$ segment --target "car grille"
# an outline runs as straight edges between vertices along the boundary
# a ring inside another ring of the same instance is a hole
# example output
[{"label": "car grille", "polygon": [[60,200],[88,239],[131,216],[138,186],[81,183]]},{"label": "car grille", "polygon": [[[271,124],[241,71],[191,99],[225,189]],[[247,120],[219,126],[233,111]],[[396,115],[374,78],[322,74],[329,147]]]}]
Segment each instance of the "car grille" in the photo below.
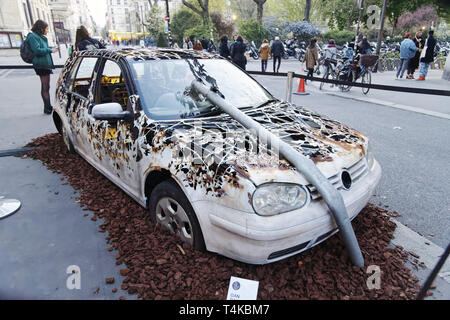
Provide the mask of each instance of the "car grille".
[{"label": "car grille", "polygon": [[[365,157],[360,160],[348,168],[343,168],[349,172],[352,180],[352,184],[355,183],[363,177],[368,173],[368,167],[367,160]],[[340,176],[341,172],[338,173],[328,178],[328,179],[332,184],[335,188],[339,190],[344,189]],[[311,184],[307,185],[311,195],[311,199],[314,200],[321,198],[321,196],[316,187]]]}]

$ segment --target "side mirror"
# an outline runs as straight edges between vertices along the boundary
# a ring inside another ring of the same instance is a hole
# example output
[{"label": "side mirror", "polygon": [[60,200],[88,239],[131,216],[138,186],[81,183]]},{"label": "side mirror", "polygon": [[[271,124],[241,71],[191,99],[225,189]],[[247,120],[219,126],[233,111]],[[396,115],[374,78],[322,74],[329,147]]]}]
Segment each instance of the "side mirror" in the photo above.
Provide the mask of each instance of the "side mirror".
[{"label": "side mirror", "polygon": [[101,104],[95,105],[92,109],[92,116],[97,120],[121,120],[130,119],[132,115],[129,111],[123,111],[122,106],[118,103],[103,103],[105,104]]}]

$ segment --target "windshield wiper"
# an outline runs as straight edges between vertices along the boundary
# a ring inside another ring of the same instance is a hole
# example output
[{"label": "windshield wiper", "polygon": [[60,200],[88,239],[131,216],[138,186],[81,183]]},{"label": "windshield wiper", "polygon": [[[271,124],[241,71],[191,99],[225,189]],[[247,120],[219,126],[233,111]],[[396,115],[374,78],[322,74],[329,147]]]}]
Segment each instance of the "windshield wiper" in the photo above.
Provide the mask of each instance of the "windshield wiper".
[{"label": "windshield wiper", "polygon": [[267,100],[267,101],[263,103],[256,107],[259,108],[260,108],[274,102],[276,102],[279,100],[275,99],[271,99]]}]

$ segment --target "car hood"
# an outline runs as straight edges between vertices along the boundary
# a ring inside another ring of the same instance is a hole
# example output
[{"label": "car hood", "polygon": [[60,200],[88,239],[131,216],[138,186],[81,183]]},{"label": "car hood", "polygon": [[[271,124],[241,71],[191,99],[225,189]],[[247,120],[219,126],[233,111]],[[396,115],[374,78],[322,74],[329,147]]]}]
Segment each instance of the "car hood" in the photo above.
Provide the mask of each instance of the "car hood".
[{"label": "car hood", "polygon": [[[195,165],[190,167],[202,166],[206,167],[207,176],[215,177],[222,174],[231,167],[241,176],[248,178],[256,185],[269,182],[288,182],[308,184],[307,180],[289,163],[282,156],[277,154],[276,149],[256,138],[254,134],[228,115],[223,114],[215,117],[162,122],[158,122],[151,125],[162,126],[157,130],[150,130],[146,140],[152,140],[152,147],[154,152],[169,145],[177,151],[172,153],[174,163],[182,161],[193,161]],[[365,136],[347,126],[301,107],[292,104],[277,102],[267,106],[259,108],[242,110],[249,116],[290,145],[296,150],[313,161],[325,176],[329,177],[359,161],[366,153],[366,148],[368,140]],[[154,137],[151,132],[162,132]],[[189,152],[191,156],[186,157]]]}]

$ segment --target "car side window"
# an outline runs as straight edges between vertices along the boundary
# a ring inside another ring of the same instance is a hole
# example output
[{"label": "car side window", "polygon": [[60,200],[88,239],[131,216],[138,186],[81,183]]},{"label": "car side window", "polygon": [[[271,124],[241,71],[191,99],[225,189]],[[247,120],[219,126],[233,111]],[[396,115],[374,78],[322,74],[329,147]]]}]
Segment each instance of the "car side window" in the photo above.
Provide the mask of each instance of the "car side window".
[{"label": "car side window", "polygon": [[77,71],[72,88],[72,92],[76,93],[88,99],[89,89],[91,84],[93,72],[98,59],[99,58],[93,57],[86,57],[82,59]]},{"label": "car side window", "polygon": [[73,65],[71,70],[70,71],[70,72],[66,78],[65,84],[66,88],[70,91],[72,91],[72,87],[74,82],[75,76],[78,69],[78,67],[81,61],[81,58],[78,58]]},{"label": "car side window", "polygon": [[120,104],[124,110],[126,110],[128,101],[129,95],[125,82],[125,80],[120,67],[117,63],[111,60],[106,60],[101,77],[99,88],[99,94],[98,103],[105,103],[116,102]]}]

